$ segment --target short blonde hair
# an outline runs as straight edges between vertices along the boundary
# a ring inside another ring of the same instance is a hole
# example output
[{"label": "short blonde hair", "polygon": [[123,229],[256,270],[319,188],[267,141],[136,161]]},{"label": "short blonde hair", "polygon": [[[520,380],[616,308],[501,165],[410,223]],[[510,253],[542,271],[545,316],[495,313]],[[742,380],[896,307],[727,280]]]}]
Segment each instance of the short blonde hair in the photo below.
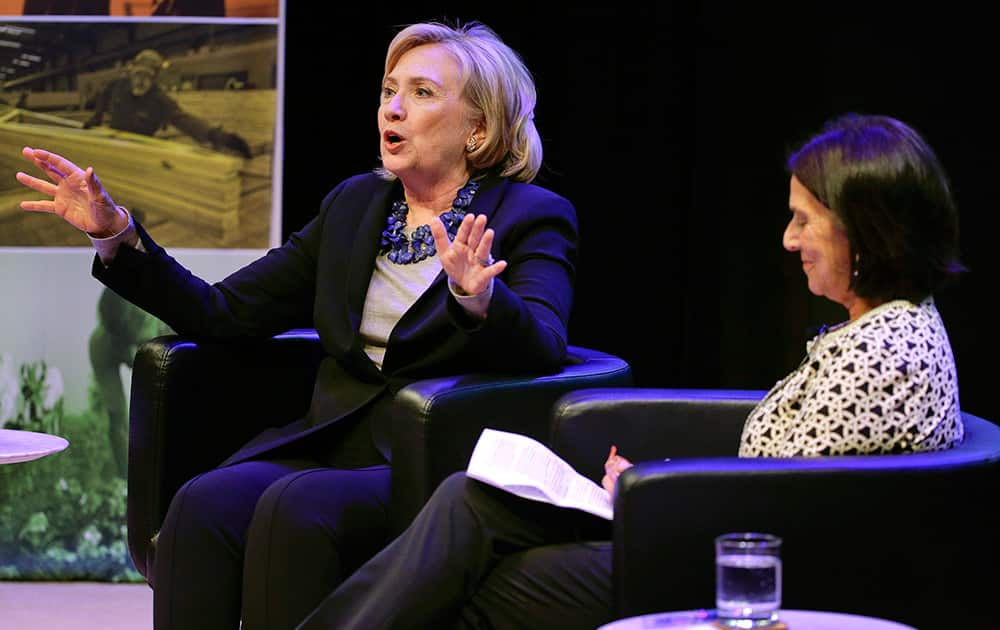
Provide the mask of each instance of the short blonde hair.
[{"label": "short blonde hair", "polygon": [[464,95],[475,113],[484,122],[485,136],[476,149],[466,154],[472,172],[483,171],[499,165],[501,175],[522,182],[531,182],[539,171],[542,160],[542,145],[533,120],[536,101],[536,91],[533,78],[518,54],[501,40],[492,29],[476,21],[453,27],[439,22],[416,23],[405,27],[390,41],[385,64],[385,76],[391,72],[405,53],[421,45],[440,44],[452,53],[459,62],[465,82]]}]

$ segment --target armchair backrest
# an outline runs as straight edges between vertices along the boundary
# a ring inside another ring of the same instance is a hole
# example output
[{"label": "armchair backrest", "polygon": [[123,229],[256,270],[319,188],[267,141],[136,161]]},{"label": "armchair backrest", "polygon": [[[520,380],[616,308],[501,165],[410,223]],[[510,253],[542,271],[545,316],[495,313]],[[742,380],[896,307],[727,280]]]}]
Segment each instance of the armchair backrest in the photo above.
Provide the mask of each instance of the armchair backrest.
[{"label": "armchair backrest", "polygon": [[306,413],[323,350],[314,330],[296,330],[268,339],[254,341],[208,342],[172,335],[155,338],[141,345],[135,357],[131,383],[127,511],[128,545],[133,564],[148,579],[155,551],[152,538],[158,531],[174,494],[185,481],[214,467],[260,431],[292,421]]},{"label": "armchair backrest", "polygon": [[[599,455],[590,465],[599,469],[610,443],[621,442],[657,420],[665,425],[645,447],[645,454],[658,447],[657,460],[649,458],[621,475],[615,503],[613,572],[617,615],[714,607],[713,537],[728,531],[766,531],[784,537],[784,608],[828,610],[877,616],[923,628],[992,627],[995,580],[982,577],[1000,562],[1000,547],[988,542],[1000,526],[993,504],[1000,479],[1000,427],[969,413],[962,414],[967,434],[962,444],[951,450],[919,454],[813,458],[736,458],[739,434],[734,405],[748,412],[754,395],[742,391],[730,404],[721,404],[706,391],[704,414],[686,408],[701,398],[688,391],[646,389],[629,396],[627,392],[576,392],[561,399],[556,407],[554,446],[566,457],[588,449]],[[581,433],[601,425],[598,444],[583,447]],[[641,406],[637,429],[618,407]],[[728,456],[718,449],[719,440],[729,442]],[[694,452],[703,443],[706,452]]]}]

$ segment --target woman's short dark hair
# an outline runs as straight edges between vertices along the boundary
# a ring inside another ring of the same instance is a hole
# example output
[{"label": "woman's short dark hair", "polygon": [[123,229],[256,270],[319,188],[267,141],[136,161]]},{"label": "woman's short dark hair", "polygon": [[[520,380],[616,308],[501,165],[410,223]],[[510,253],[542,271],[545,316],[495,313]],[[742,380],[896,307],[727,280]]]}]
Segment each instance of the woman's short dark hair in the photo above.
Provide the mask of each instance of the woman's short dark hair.
[{"label": "woman's short dark hair", "polygon": [[787,168],[815,197],[834,213],[846,231],[850,243],[853,268],[851,288],[860,297],[887,300],[903,298],[917,303],[929,296],[965,269],[959,260],[959,229],[957,212],[946,175],[935,154],[920,134],[905,124],[890,117],[848,114],[830,121],[787,160]]}]

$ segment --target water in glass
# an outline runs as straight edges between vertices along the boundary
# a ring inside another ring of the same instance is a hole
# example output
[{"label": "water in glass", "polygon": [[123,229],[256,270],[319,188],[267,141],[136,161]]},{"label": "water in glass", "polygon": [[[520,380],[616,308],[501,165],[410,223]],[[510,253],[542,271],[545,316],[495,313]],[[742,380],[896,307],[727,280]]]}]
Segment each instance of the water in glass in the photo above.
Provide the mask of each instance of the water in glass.
[{"label": "water in glass", "polygon": [[734,627],[752,627],[776,621],[781,599],[781,559],[773,555],[758,555],[739,553],[718,555],[716,564],[717,576],[716,608],[718,617],[723,621],[732,619]]}]

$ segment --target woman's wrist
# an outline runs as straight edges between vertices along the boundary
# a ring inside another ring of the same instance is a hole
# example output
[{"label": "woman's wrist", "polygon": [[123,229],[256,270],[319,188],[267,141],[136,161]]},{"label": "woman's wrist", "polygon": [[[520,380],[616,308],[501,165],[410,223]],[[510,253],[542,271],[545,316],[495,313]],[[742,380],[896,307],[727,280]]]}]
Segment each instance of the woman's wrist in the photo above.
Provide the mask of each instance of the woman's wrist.
[{"label": "woman's wrist", "polygon": [[105,239],[110,238],[122,233],[128,228],[130,221],[130,216],[127,210],[121,206],[115,205],[116,214],[116,218],[112,220],[110,226],[105,230],[95,233],[88,233],[89,236],[96,239]]}]

